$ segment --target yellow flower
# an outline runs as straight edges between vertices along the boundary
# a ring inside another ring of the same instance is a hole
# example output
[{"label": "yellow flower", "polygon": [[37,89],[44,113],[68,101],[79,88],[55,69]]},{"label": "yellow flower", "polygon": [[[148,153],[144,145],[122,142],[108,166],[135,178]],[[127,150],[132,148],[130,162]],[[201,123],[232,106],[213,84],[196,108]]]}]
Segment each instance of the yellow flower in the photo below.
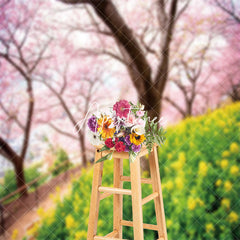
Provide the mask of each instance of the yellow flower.
[{"label": "yellow flower", "polygon": [[215,183],[216,186],[218,187],[222,184],[222,180],[220,179],[218,179]]},{"label": "yellow flower", "polygon": [[178,156],[178,160],[172,163],[171,166],[173,168],[176,170],[178,170],[182,169],[186,161],[185,153],[184,152],[180,152]]},{"label": "yellow flower", "polygon": [[40,206],[37,210],[37,212],[38,216],[43,218],[45,216],[45,212],[43,208],[41,207]]},{"label": "yellow flower", "polygon": [[219,126],[223,128],[227,125],[226,124],[223,120],[219,120],[218,123]]},{"label": "yellow flower", "polygon": [[196,201],[199,205],[200,206],[204,206],[204,202],[199,198],[197,198]]},{"label": "yellow flower", "polygon": [[18,230],[16,229],[15,228],[12,234],[11,239],[13,240],[17,239],[18,235]]},{"label": "yellow flower", "polygon": [[204,130],[205,132],[209,132],[210,129],[207,127],[205,127]]},{"label": "yellow flower", "polygon": [[232,210],[228,216],[228,221],[231,223],[238,222],[238,219],[239,217],[237,213],[233,211]]},{"label": "yellow flower", "polygon": [[226,198],[223,198],[221,201],[221,206],[223,206],[225,208],[229,209],[230,207],[230,200]]},{"label": "yellow flower", "polygon": [[98,130],[100,133],[103,139],[108,138],[112,138],[116,129],[115,128],[115,127],[112,128],[108,127],[112,124],[113,120],[107,116],[103,116],[99,119],[98,120]]},{"label": "yellow flower", "polygon": [[172,190],[174,186],[172,181],[170,180],[167,182],[166,182],[165,186],[168,190]]},{"label": "yellow flower", "polygon": [[207,166],[206,162],[202,161],[199,163],[199,167],[198,174],[202,176],[206,176],[208,170],[208,166]]},{"label": "yellow flower", "polygon": [[75,234],[75,240],[87,239],[87,232],[83,231],[77,231]]},{"label": "yellow flower", "polygon": [[177,177],[175,180],[176,185],[178,189],[182,189],[183,187],[183,179],[181,177]]},{"label": "yellow flower", "polygon": [[72,216],[72,215],[69,214],[69,216],[68,214],[65,220],[67,230],[68,229],[70,229],[74,227],[75,226],[75,222]]},{"label": "yellow flower", "polygon": [[51,225],[54,221],[55,219],[55,210],[53,207],[51,210],[50,208],[47,212],[47,217],[45,218],[46,220],[47,225]]},{"label": "yellow flower", "polygon": [[190,210],[194,210],[196,207],[197,203],[195,199],[191,197],[188,199],[188,209]]},{"label": "yellow flower", "polygon": [[102,219],[101,218],[98,222],[98,226],[101,227],[105,224],[104,223]]},{"label": "yellow flower", "polygon": [[229,129],[225,128],[224,127],[224,132],[225,134],[229,133]]},{"label": "yellow flower", "polygon": [[173,220],[167,219],[166,224],[168,228],[172,226],[173,222],[171,221]]},{"label": "yellow flower", "polygon": [[207,223],[205,227],[206,231],[206,232],[210,232],[215,230],[215,229],[212,223],[208,223],[208,225]]},{"label": "yellow flower", "polygon": [[224,160],[221,160],[220,164],[222,169],[226,168],[227,167],[229,162],[228,161],[227,159],[222,159]]},{"label": "yellow flower", "polygon": [[175,197],[174,199],[173,197],[173,202],[174,204],[178,204],[179,203],[179,199]]},{"label": "yellow flower", "polygon": [[176,170],[178,170],[182,169],[183,165],[183,163],[178,160],[178,161],[173,162],[171,165],[172,168]]},{"label": "yellow flower", "polygon": [[232,188],[232,183],[228,180],[224,183],[224,187],[227,192],[231,190]]},{"label": "yellow flower", "polygon": [[230,169],[230,173],[233,175],[237,175],[239,171],[239,167],[235,165],[233,165]]},{"label": "yellow flower", "polygon": [[237,143],[235,142],[233,142],[230,146],[230,151],[233,153],[238,153],[239,151],[239,147]]},{"label": "yellow flower", "polygon": [[144,135],[138,135],[135,133],[131,133],[130,136],[130,142],[136,145],[140,145],[143,141],[144,143],[145,138],[146,139]]},{"label": "yellow flower", "polygon": [[178,161],[182,162],[180,163],[185,163],[186,161],[186,157],[184,152],[180,152],[178,156]]},{"label": "yellow flower", "polygon": [[34,236],[37,232],[39,228],[37,221],[36,223],[34,223],[33,227],[28,230],[27,231],[27,235],[30,236]]},{"label": "yellow flower", "polygon": [[222,153],[222,157],[225,158],[230,156],[230,152],[229,151],[225,151]]}]

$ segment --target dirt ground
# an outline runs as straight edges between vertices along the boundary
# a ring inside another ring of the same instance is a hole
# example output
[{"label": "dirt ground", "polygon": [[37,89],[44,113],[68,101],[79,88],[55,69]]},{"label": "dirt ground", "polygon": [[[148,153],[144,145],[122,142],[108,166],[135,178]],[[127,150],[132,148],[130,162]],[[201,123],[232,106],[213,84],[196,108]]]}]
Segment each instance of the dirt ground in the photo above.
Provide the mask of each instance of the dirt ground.
[{"label": "dirt ground", "polygon": [[55,206],[55,204],[50,195],[54,195],[57,191],[56,189],[59,185],[60,189],[60,196],[63,197],[69,190],[69,186],[71,183],[71,179],[80,176],[80,171],[81,171],[80,167],[69,170],[67,173],[64,173],[53,179],[49,182],[38,188],[38,202],[35,193],[29,194],[26,198],[22,198],[17,200],[5,207],[5,225],[4,223],[5,230],[5,234],[0,236],[0,240],[12,240],[13,232],[17,232],[14,239],[17,240],[21,240],[25,235],[27,230],[33,223],[37,221],[39,217],[37,214],[37,209],[40,207],[46,211],[51,208]]}]

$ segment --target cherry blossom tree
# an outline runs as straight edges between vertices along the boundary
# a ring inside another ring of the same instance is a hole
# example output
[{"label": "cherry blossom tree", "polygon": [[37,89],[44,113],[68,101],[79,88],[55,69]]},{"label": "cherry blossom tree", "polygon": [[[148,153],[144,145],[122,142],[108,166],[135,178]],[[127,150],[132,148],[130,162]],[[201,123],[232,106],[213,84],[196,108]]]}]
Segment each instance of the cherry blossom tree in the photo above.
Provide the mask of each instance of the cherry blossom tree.
[{"label": "cherry blossom tree", "polygon": [[[5,121],[5,125],[8,129],[5,133],[1,131],[0,142],[0,154],[13,164],[16,174],[17,186],[22,189],[20,193],[26,194],[24,171],[24,160],[26,156],[28,148],[34,112],[35,100],[33,84],[34,75],[41,61],[43,61],[45,57],[45,53],[49,43],[49,39],[44,39],[44,35],[38,36],[37,30],[37,25],[34,25],[37,14],[40,4],[35,4],[34,6],[23,1],[14,2],[12,1],[8,1],[1,5],[0,22],[0,49],[1,68],[10,74],[1,77],[1,84],[7,96],[3,96],[3,91],[1,94],[0,106],[3,114],[6,115],[1,119]],[[22,145],[19,152],[14,149],[10,144],[10,128],[13,122],[18,129],[17,131],[22,131]],[[12,106],[9,96],[14,86],[18,86],[20,90],[24,84],[24,86],[26,95],[24,96],[24,100],[16,94],[11,96],[17,103],[19,99],[19,105]]]},{"label": "cherry blossom tree", "polygon": [[213,62],[213,68],[216,74],[222,81],[220,91],[223,95],[227,95],[234,101],[240,101],[240,80],[239,76],[240,50],[239,38],[240,34],[239,25],[240,27],[240,6],[239,1],[229,0],[215,0],[211,2],[222,12],[222,19],[224,19],[218,27],[221,33],[225,38],[227,42],[227,46],[221,51],[222,55],[218,62]]},{"label": "cherry blossom tree", "polygon": [[[138,12],[139,15],[145,12],[137,21],[145,21],[144,27],[139,31],[133,31],[128,20],[127,16],[123,17],[120,11],[122,10],[122,2],[114,3],[110,0],[99,1],[83,0],[60,0],[64,3],[69,4],[89,4],[92,8],[88,10],[91,14],[90,17],[93,23],[87,30],[114,40],[114,46],[118,48],[117,53],[109,50],[102,50],[103,54],[111,55],[115,59],[124,64],[134,85],[138,94],[139,101],[145,105],[150,117],[159,117],[161,110],[161,102],[163,97],[163,93],[168,79],[169,65],[170,46],[172,39],[174,30],[174,26],[179,17],[187,7],[190,1],[185,1],[181,2],[177,0],[168,1],[168,3],[162,0],[158,1],[150,1],[142,3],[146,9]],[[146,14],[151,14],[154,23],[149,30],[149,23],[145,20],[148,18]],[[151,66],[150,61],[147,57],[147,54],[158,56],[154,61],[154,66]],[[145,38],[147,33],[151,33],[151,37]],[[155,31],[152,30],[157,27]]]},{"label": "cherry blossom tree", "polygon": [[[103,98],[105,101],[112,96],[104,81],[105,76],[102,70],[93,67],[93,65],[99,66],[102,64],[97,62],[96,57],[94,60],[94,65],[92,59],[87,59],[84,57],[79,57],[76,52],[67,51],[69,55],[64,55],[65,64],[59,64],[58,60],[61,59],[61,54],[59,49],[55,61],[52,61],[52,66],[48,67],[48,71],[41,75],[39,75],[37,80],[43,84],[49,91],[49,94],[45,90],[44,93],[50,96],[54,96],[57,100],[57,104],[54,104],[53,107],[58,109],[58,114],[50,114],[45,120],[41,120],[42,123],[46,123],[58,133],[70,139],[78,142],[78,143],[83,164],[86,168],[87,162],[87,156],[85,136],[85,123],[80,121],[89,115],[87,115],[89,110],[93,111],[95,109],[90,105],[99,99]],[[66,123],[60,116],[65,115],[68,121]],[[46,111],[50,112],[50,106],[45,106]],[[51,103],[56,102],[55,100],[51,100]]]},{"label": "cherry blossom tree", "polygon": [[240,24],[240,6],[239,1],[229,0],[214,0],[214,3],[223,11],[228,15],[230,21],[234,21],[236,24]]},{"label": "cherry blossom tree", "polygon": [[[197,97],[204,99],[207,95],[206,86],[210,77],[212,73],[211,69],[207,67],[210,62],[211,57],[210,56],[209,50],[213,50],[211,45],[213,36],[204,34],[204,36],[198,35],[192,31],[188,31],[185,29],[184,33],[179,39],[185,39],[180,41],[182,41],[182,45],[186,46],[182,49],[178,49],[178,56],[175,56],[171,65],[172,71],[169,78],[170,82],[168,84],[173,83],[174,85],[170,90],[169,86],[163,99],[166,101],[180,113],[183,118],[193,115],[197,113],[197,111],[194,111],[194,103]],[[182,102],[178,93],[176,94],[173,92],[179,92],[183,98]],[[173,87],[177,88],[178,91],[172,89]],[[186,34],[189,35],[186,39]]]}]

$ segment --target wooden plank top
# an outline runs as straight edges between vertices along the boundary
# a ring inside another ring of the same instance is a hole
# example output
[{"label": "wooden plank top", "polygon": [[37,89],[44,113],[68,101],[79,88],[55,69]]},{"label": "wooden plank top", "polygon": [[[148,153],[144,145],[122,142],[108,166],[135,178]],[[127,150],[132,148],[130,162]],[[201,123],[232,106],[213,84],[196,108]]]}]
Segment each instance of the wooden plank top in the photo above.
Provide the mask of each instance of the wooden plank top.
[{"label": "wooden plank top", "polygon": [[[114,147],[108,150],[102,151],[102,156],[104,156],[112,152],[113,152],[113,156],[111,157],[116,158],[128,159],[129,157],[129,153],[127,152],[117,152]],[[139,152],[138,156],[140,157],[145,155],[148,154],[148,149],[147,151],[146,145],[143,145],[140,152]],[[99,150],[105,145],[99,145],[94,147],[97,148],[95,149]],[[153,148],[157,146],[159,146],[155,143],[154,142]]]}]

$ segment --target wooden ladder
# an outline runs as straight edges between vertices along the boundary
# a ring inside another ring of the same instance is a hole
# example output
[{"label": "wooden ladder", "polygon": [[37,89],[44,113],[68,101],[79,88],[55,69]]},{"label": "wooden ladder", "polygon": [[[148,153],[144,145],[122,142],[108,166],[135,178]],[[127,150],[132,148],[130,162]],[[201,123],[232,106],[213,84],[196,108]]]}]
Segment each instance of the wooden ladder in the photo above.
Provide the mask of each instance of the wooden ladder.
[{"label": "wooden ladder", "polygon": [[[158,240],[167,240],[167,235],[164,210],[158,161],[157,148],[158,147],[154,146],[149,157],[149,161],[151,178],[141,178],[140,165],[140,157],[146,155],[148,152],[146,148],[143,148],[134,162],[130,162],[130,176],[123,176],[123,164],[122,159],[130,158],[127,152],[121,152],[121,153],[114,151],[113,155],[114,167],[114,188],[102,186],[102,175],[104,162],[100,162],[94,165],[94,169],[92,187],[92,191],[90,209],[88,229],[87,240],[122,240],[122,226],[129,226],[133,227],[134,233],[134,240],[144,240],[144,233],[143,229],[148,229],[158,231]],[[97,236],[97,226],[100,200],[101,200],[113,194],[113,231],[105,236]],[[143,205],[152,200],[154,200],[157,223],[157,225],[143,223],[142,205]],[[132,195],[132,205],[133,221],[129,221],[123,220],[123,195]],[[141,183],[152,184],[153,193],[142,199]],[[109,151],[99,152],[96,148],[95,158],[95,162],[103,156],[109,153]],[[131,190],[127,189],[123,189],[123,182],[125,181],[131,182]]]}]

